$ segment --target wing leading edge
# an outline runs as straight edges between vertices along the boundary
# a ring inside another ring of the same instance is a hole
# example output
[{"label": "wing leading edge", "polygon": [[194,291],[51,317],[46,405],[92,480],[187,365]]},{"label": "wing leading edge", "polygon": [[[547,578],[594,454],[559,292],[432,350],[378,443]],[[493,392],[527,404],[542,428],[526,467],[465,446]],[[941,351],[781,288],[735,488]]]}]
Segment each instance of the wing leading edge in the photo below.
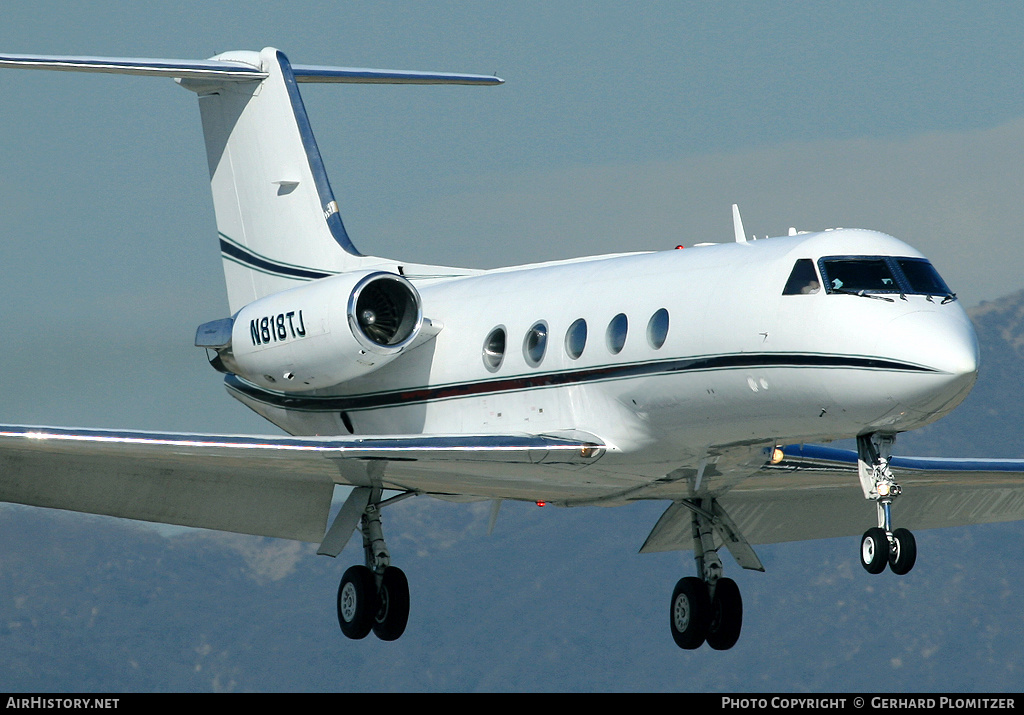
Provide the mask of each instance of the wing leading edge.
[{"label": "wing leading edge", "polygon": [[[604,452],[602,444],[537,435],[424,435],[330,438],[236,436],[17,426],[0,426],[0,501],[319,543],[324,537],[335,484],[372,487],[384,463],[444,463],[454,475],[481,462],[525,465],[590,463]],[[404,488],[417,489],[415,475],[403,479]]]}]

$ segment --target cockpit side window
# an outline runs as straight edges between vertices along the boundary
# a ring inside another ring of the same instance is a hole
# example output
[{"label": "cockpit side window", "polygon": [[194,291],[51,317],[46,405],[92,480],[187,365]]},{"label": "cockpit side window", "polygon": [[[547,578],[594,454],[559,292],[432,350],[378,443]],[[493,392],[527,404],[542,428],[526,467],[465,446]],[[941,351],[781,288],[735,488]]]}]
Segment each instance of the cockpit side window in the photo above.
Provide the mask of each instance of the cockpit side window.
[{"label": "cockpit side window", "polygon": [[795,264],[783,291],[783,295],[813,294],[820,292],[820,282],[812,260],[808,259],[798,259]]},{"label": "cockpit side window", "polygon": [[832,293],[899,293],[903,291],[888,263],[883,257],[830,257],[821,259],[820,264],[825,282],[827,292]]}]

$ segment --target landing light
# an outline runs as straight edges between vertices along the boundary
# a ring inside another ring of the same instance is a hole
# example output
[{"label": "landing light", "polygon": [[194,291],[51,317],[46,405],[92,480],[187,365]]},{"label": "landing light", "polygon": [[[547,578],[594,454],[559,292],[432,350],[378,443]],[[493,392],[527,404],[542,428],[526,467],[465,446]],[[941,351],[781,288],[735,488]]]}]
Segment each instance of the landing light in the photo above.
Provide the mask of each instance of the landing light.
[{"label": "landing light", "polygon": [[780,447],[775,447],[772,451],[770,461],[771,464],[779,464],[783,460],[785,456],[783,451]]}]

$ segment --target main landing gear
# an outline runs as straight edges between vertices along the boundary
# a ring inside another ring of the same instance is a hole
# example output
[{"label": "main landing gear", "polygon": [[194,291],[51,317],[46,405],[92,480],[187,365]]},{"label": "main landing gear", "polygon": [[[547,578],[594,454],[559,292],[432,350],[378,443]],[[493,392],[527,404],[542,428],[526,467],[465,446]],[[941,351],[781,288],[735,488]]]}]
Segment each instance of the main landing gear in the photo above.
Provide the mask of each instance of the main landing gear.
[{"label": "main landing gear", "polygon": [[[670,607],[670,626],[674,642],[682,649],[696,649],[706,642],[714,650],[725,650],[732,648],[738,640],[742,626],[743,608],[739,588],[733,580],[722,576],[723,566],[714,542],[714,530],[716,526],[729,530],[731,525],[724,513],[716,510],[711,499],[685,503],[692,513],[692,529],[695,558],[699,577],[685,577],[679,580],[673,592]],[[702,502],[707,502],[710,510],[705,509]]]},{"label": "main landing gear", "polygon": [[398,639],[406,628],[410,606],[409,584],[403,570],[390,565],[390,558],[382,532],[379,504],[370,502],[365,508],[361,518],[360,527],[363,537],[365,565],[355,565],[346,570],[339,585],[337,600],[338,623],[344,635],[352,639],[362,639],[372,631],[380,640],[391,641]]},{"label": "main landing gear", "polygon": [[902,491],[889,467],[894,435],[869,434],[857,437],[859,475],[865,498],[876,502],[878,517],[878,526],[868,529],[862,537],[860,553],[861,564],[869,573],[878,574],[888,565],[895,574],[902,575],[908,573],[914,566],[917,554],[916,541],[912,533],[904,528],[892,529],[891,506],[893,501]]}]

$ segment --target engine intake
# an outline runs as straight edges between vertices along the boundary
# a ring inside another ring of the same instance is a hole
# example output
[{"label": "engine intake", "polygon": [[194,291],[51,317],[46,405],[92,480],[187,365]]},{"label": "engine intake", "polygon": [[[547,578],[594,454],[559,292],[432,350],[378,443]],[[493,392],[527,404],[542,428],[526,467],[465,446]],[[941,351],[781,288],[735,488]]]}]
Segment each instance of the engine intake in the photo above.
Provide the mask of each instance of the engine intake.
[{"label": "engine intake", "polygon": [[418,330],[422,322],[422,312],[418,294],[413,286],[405,279],[391,274],[378,273],[369,275],[354,288],[349,299],[348,314],[354,336],[364,341],[367,348],[376,352],[383,348],[389,350],[410,340]]}]

